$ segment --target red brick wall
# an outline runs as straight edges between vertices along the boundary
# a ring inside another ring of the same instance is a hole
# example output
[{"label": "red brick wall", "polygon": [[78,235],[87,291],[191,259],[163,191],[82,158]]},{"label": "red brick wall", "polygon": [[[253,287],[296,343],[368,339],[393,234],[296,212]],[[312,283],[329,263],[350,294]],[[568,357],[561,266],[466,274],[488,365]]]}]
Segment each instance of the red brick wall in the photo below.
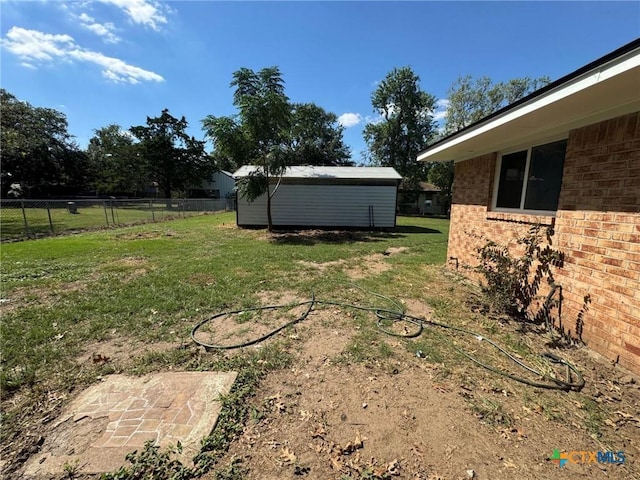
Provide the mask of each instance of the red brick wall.
[{"label": "red brick wall", "polygon": [[[455,257],[460,264],[477,265],[476,248],[486,243],[479,236],[505,244],[525,233],[533,223],[555,225],[554,246],[566,254],[565,266],[556,272],[556,281],[563,286],[562,318],[558,319],[559,327],[574,336],[579,336],[594,350],[640,374],[640,112],[571,131],[569,135],[558,211],[555,218],[550,217],[490,212],[493,181],[497,154],[490,154],[456,164],[448,257]],[[588,294],[590,301],[585,303]]]},{"label": "red brick wall", "polygon": [[557,247],[569,254],[564,268],[559,272],[558,280],[564,287],[562,322],[575,332],[576,319],[584,305],[584,296],[589,294],[591,300],[584,315],[582,338],[590,347],[640,374],[640,112],[613,119],[570,132],[563,176],[563,183],[556,220]]}]

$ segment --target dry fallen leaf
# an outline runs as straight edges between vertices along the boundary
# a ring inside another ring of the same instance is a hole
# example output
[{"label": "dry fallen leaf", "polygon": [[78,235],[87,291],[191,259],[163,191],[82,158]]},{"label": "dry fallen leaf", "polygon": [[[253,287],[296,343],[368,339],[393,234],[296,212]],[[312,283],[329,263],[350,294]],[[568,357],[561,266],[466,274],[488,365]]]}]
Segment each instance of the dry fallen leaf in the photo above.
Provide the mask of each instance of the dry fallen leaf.
[{"label": "dry fallen leaf", "polygon": [[387,465],[386,469],[388,474],[393,475],[400,475],[400,465],[399,460],[395,459]]},{"label": "dry fallen leaf", "polygon": [[311,433],[312,438],[323,438],[326,433],[327,433],[323,426],[319,426],[313,431]]},{"label": "dry fallen leaf", "polygon": [[342,470],[344,466],[341,460],[340,461],[340,457],[332,457],[331,460],[331,465],[333,469],[337,471],[341,471]]},{"label": "dry fallen leaf", "polygon": [[280,456],[286,464],[295,464],[297,458],[287,447],[283,447],[281,450]]},{"label": "dry fallen leaf", "polygon": [[311,412],[304,410],[300,410],[300,419],[303,421],[310,419],[312,416]]}]

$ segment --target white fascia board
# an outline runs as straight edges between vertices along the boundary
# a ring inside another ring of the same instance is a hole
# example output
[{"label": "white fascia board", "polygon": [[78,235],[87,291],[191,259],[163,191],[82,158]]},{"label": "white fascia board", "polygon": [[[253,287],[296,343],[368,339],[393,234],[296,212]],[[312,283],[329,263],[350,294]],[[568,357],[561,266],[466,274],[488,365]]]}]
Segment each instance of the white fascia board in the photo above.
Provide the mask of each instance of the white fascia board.
[{"label": "white fascia board", "polygon": [[432,157],[443,151],[462,143],[531,113],[609,79],[640,66],[640,50],[636,49],[582,75],[562,84],[540,96],[536,97],[512,110],[508,110],[503,114],[490,120],[486,123],[479,125],[475,128],[422,153],[417,157],[417,161],[428,161]]}]

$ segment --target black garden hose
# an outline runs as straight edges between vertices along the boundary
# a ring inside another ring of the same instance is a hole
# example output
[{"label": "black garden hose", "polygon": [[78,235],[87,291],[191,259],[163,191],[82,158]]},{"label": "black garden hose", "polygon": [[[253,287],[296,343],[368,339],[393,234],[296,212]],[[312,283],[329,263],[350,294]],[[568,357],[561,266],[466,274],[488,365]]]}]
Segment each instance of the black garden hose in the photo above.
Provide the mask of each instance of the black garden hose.
[{"label": "black garden hose", "polygon": [[[317,300],[312,296],[311,300],[294,304],[280,305],[272,305],[218,313],[201,321],[192,328],[191,337],[194,342],[208,350],[228,350],[246,347],[262,342],[286,328],[296,324],[306,319],[313,308],[320,305],[350,308],[373,313],[377,318],[377,327],[388,335],[405,338],[415,338],[420,336],[426,326],[432,326],[472,336],[478,340],[486,342],[522,368],[548,382],[534,381],[514,375],[508,372],[482,362],[456,346],[453,347],[461,354],[476,364],[492,372],[513,380],[533,387],[568,391],[572,390],[577,391],[581,390],[585,384],[583,376],[575,366],[551,353],[542,354],[541,357],[555,364],[566,365],[566,379],[562,380],[545,374],[521,361],[498,344],[481,334],[462,328],[428,319],[416,317],[405,313],[403,308],[400,304],[389,298],[374,292],[367,292],[392,303],[399,309],[394,310],[372,307],[366,307],[342,302]],[[275,310],[284,308],[290,309],[305,305],[309,306],[302,315],[290,321],[260,337],[240,344],[230,345],[209,344],[197,339],[196,335],[199,329],[204,325],[225,316],[265,310]],[[415,330],[408,333],[395,333],[387,328],[382,324],[389,322],[406,322],[415,326]],[[576,378],[575,382],[572,378],[572,373]]]}]

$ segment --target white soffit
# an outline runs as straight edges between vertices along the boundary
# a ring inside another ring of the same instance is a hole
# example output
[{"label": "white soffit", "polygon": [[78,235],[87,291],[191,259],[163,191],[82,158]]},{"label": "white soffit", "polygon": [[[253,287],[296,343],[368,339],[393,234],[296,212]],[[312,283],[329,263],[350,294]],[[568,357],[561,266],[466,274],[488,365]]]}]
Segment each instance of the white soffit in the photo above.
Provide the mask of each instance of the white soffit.
[{"label": "white soffit", "polygon": [[520,105],[486,121],[467,131],[426,149],[418,155],[418,161],[444,161],[451,160],[460,161],[534,141],[567,134],[571,130],[640,110],[640,49],[635,49],[560,85]]}]

